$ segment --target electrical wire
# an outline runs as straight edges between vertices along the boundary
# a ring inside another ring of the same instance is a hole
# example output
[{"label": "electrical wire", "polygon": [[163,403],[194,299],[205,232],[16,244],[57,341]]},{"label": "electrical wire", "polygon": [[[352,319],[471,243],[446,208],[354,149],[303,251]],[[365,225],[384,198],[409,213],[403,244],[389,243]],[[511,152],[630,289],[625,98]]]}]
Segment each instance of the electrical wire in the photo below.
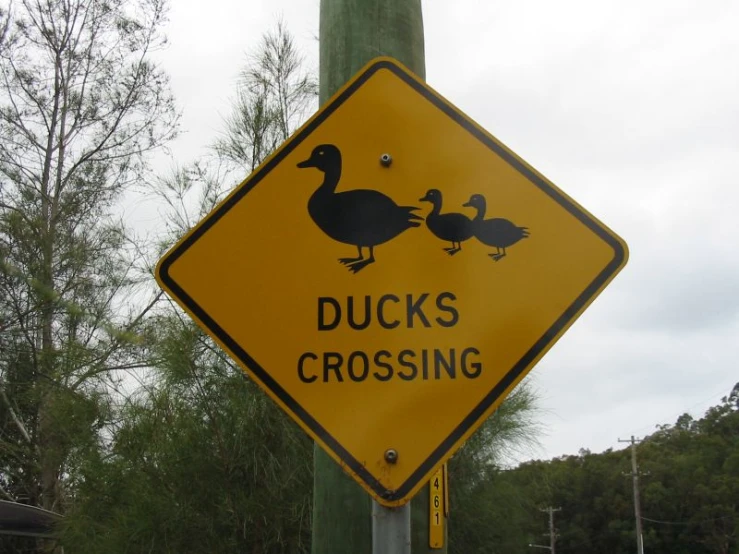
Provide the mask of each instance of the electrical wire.
[{"label": "electrical wire", "polygon": [[683,525],[698,524],[716,521],[727,519],[732,519],[738,516],[735,515],[730,515],[717,518],[708,519],[700,521],[679,522],[658,520],[649,518],[642,516],[641,517],[642,520],[651,522],[655,523],[673,525]]}]

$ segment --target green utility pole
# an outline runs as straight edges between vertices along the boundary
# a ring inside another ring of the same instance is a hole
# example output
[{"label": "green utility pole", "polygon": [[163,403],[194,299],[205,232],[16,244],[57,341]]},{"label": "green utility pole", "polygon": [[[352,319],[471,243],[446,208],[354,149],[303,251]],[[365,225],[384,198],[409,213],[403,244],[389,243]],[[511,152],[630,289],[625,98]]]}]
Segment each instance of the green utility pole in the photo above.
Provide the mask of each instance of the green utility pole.
[{"label": "green utility pole", "polygon": [[421,0],[321,0],[320,7],[319,39],[320,59],[320,102],[324,102],[368,62],[375,57],[385,55],[394,57],[423,79],[425,78],[425,56]]},{"label": "green utility pole", "polygon": [[[421,0],[321,0],[319,37],[320,59],[320,103],[322,104],[368,62],[378,56],[390,56],[398,60],[421,78],[425,80],[425,56]],[[372,554],[372,502],[370,496],[343,471],[319,446],[314,446],[314,496],[312,554]],[[429,549],[429,487],[425,486],[412,501],[412,554],[445,554],[448,547],[433,550]]]}]

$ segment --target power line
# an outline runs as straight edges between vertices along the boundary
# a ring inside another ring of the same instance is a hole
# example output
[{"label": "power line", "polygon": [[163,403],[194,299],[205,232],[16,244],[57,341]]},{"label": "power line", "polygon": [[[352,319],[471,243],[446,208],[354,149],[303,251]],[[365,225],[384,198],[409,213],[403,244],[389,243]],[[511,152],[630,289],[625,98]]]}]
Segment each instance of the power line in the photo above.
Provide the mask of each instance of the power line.
[{"label": "power line", "polygon": [[[714,403],[727,395],[726,388],[722,388],[722,391],[717,392],[702,400],[698,401],[667,417],[662,417],[663,424],[673,424],[678,417],[686,413],[691,414],[689,413],[699,406],[704,406],[709,402]],[[659,425],[657,424],[650,424],[633,430],[633,432],[639,432],[648,429],[653,429]],[[711,407],[710,405],[704,409],[704,411]]]},{"label": "power line", "polygon": [[727,519],[733,519],[737,517],[736,515],[728,515],[726,516],[698,521],[691,521],[679,522],[658,520],[649,518],[642,516],[641,519],[647,521],[655,523],[663,524],[676,525],[685,525],[706,523],[716,521]]}]

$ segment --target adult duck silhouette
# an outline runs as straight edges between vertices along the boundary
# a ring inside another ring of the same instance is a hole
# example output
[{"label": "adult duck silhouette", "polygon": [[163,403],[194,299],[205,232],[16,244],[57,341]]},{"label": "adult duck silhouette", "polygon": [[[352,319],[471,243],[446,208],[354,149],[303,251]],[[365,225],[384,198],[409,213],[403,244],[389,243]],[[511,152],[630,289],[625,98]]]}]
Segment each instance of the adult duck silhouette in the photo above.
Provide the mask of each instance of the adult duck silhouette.
[{"label": "adult duck silhouette", "polygon": [[527,227],[521,227],[517,226],[509,220],[501,218],[484,219],[486,208],[486,200],[481,194],[474,194],[467,203],[462,205],[466,207],[473,207],[477,209],[477,216],[472,220],[474,236],[481,242],[486,245],[494,247],[497,249],[496,253],[487,254],[496,262],[506,256],[506,249],[530,235]]},{"label": "adult duck silhouette", "polygon": [[431,212],[425,218],[426,224],[430,231],[437,237],[443,240],[451,242],[452,246],[444,249],[449,255],[453,255],[461,250],[461,242],[469,239],[473,234],[473,229],[472,220],[465,215],[460,213],[449,213],[441,214],[442,200],[442,195],[440,191],[436,189],[431,189],[418,201],[427,201],[431,203],[433,207]]},{"label": "adult duck silhouette", "polygon": [[[340,258],[339,261],[355,273],[374,262],[374,247],[389,241],[408,229],[419,226],[423,218],[410,212],[419,208],[410,206],[399,206],[390,198],[377,190],[357,189],[337,193],[335,190],[340,180],[342,171],[342,159],[340,151],[334,144],[323,144],[314,148],[309,158],[297,164],[298,168],[315,168],[324,173],[324,180],[310,198],[308,205],[309,214],[318,227],[331,238],[339,242],[356,246],[358,251],[358,256],[353,258]],[[362,248],[369,249],[369,257],[363,257]]]}]

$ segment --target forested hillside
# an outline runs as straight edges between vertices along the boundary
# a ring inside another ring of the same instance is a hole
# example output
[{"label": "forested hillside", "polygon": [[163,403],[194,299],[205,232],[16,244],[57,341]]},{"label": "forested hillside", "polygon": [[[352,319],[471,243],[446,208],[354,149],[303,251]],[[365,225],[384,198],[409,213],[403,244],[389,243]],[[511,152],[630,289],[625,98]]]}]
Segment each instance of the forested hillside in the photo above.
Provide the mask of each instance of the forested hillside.
[{"label": "forested hillside", "polygon": [[[459,510],[451,527],[454,552],[520,553],[537,551],[528,544],[549,546],[548,507],[562,509],[553,514],[557,534],[556,551],[577,554],[605,553],[624,554],[636,552],[635,520],[631,472],[631,450],[627,448],[595,454],[583,449],[577,454],[546,461],[531,461],[509,471],[495,470],[475,490],[478,505],[497,505],[496,518],[475,518],[475,524],[458,522]],[[661,425],[637,446],[644,545],[644,552],[651,554],[727,554],[739,552],[739,388],[738,384],[731,393],[698,420],[684,414],[673,424]],[[457,536],[461,528],[465,529],[466,536]]]}]

